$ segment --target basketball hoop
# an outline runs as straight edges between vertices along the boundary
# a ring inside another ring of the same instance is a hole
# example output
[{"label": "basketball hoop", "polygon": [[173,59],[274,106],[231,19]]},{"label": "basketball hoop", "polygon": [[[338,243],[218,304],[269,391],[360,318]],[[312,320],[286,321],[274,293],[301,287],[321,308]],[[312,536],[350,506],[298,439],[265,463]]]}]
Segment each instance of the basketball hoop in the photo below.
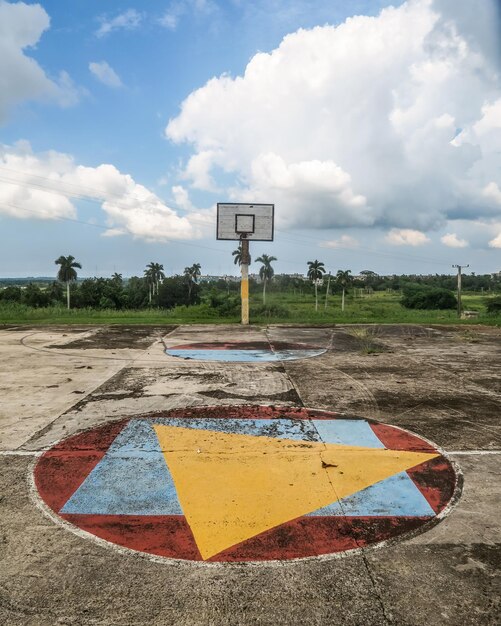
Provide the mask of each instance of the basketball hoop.
[{"label": "basketball hoop", "polygon": [[240,242],[241,252],[240,258],[241,276],[242,324],[249,325],[249,306],[248,267],[250,263],[249,241],[273,241],[274,235],[274,204],[217,203],[217,226],[216,239],[221,240],[236,240]]}]

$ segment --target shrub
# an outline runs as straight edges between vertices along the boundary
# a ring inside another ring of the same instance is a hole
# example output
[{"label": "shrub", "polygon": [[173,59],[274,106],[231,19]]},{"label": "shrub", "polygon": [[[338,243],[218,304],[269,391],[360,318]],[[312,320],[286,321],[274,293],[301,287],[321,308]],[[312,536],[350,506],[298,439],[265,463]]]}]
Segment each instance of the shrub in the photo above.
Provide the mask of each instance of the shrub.
[{"label": "shrub", "polygon": [[14,286],[8,286],[0,291],[0,300],[7,302],[21,302],[22,296],[22,291],[20,287]]},{"label": "shrub", "polygon": [[486,308],[488,313],[493,314],[500,314],[501,312],[501,296],[495,296],[485,300],[485,302]]},{"label": "shrub", "polygon": [[405,288],[401,302],[404,307],[411,309],[431,310],[436,309],[453,309],[457,307],[457,300],[455,295],[447,289],[437,288],[431,288],[414,285]]},{"label": "shrub", "polygon": [[186,306],[199,304],[200,300],[199,293],[199,287],[196,283],[192,285],[191,298],[189,293],[188,284],[183,276],[175,276],[164,279],[159,289],[159,293],[157,299],[159,306],[168,309],[178,306],[186,305]]},{"label": "shrub", "polygon": [[233,296],[226,293],[222,293],[213,288],[205,294],[205,301],[211,309],[217,310],[218,314],[225,316],[230,316],[237,315],[240,310],[240,298],[237,296]]},{"label": "shrub", "polygon": [[31,283],[29,283],[25,289],[23,293],[22,301],[29,306],[35,307],[35,308],[48,306],[49,302],[49,295],[46,291],[42,291],[38,286]]},{"label": "shrub", "polygon": [[261,305],[251,309],[250,313],[252,317],[256,317],[273,318],[271,317],[284,318],[289,317],[290,313],[288,309],[278,304],[271,304],[269,305]]}]

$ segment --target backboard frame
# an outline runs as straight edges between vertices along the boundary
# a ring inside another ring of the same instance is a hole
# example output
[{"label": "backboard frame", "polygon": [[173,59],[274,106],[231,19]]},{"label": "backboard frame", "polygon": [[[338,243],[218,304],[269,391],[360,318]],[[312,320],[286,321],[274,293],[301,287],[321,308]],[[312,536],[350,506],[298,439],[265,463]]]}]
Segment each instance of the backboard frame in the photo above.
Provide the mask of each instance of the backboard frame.
[{"label": "backboard frame", "polygon": [[[238,241],[242,239],[246,239],[250,241],[274,241],[274,204],[256,203],[217,203],[217,215],[216,240]],[[247,231],[238,232],[238,217],[244,217],[246,216],[253,217],[253,232]]]}]

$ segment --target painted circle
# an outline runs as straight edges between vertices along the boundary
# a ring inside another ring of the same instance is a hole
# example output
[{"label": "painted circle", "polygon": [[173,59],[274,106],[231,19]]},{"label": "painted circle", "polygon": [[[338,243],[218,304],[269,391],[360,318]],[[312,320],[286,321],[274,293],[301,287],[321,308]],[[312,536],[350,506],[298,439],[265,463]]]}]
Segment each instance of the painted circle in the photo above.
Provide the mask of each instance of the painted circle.
[{"label": "painted circle", "polygon": [[77,529],[123,548],[170,559],[215,562],[266,561],[337,555],[426,530],[443,518],[461,492],[457,473],[447,457],[432,444],[403,429],[367,419],[302,408],[259,406],[181,408],[108,423],[64,439],[40,456],[34,470],[34,481],[40,497],[51,512]]},{"label": "painted circle", "polygon": [[213,342],[182,344],[169,347],[165,350],[167,355],[188,360],[230,362],[259,362],[288,361],[314,357],[326,353],[326,348],[299,343],[254,341],[255,342]]}]

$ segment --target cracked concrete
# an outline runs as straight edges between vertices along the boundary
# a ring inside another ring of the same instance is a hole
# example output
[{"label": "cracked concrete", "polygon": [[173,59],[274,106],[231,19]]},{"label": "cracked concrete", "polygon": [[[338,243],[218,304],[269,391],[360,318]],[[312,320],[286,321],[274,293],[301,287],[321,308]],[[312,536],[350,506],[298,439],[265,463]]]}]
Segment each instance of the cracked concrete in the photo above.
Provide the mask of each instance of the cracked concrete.
[{"label": "cracked concrete", "polygon": [[[367,355],[348,327],[317,328],[282,326],[267,327],[199,326],[177,328],[141,328],[128,344],[125,333],[116,328],[17,328],[0,330],[0,343],[4,366],[0,374],[1,405],[0,506],[0,620],[10,626],[170,624],[411,624],[499,624],[499,608],[501,428],[499,422],[501,403],[501,334],[500,329],[402,326],[379,326],[374,336],[384,351]],[[464,493],[457,506],[447,518],[427,532],[402,542],[341,559],[307,560],[271,565],[232,564],[215,567],[158,563],[119,552],[68,532],[44,515],[30,498],[27,478],[33,462],[32,454],[75,432],[114,419],[187,406],[257,403],[315,407],[374,418],[405,428],[459,454],[452,456],[464,473]],[[165,356],[160,334],[168,345],[208,341],[290,341],[330,348],[327,353],[314,359],[278,364],[238,364],[185,362]]]}]

